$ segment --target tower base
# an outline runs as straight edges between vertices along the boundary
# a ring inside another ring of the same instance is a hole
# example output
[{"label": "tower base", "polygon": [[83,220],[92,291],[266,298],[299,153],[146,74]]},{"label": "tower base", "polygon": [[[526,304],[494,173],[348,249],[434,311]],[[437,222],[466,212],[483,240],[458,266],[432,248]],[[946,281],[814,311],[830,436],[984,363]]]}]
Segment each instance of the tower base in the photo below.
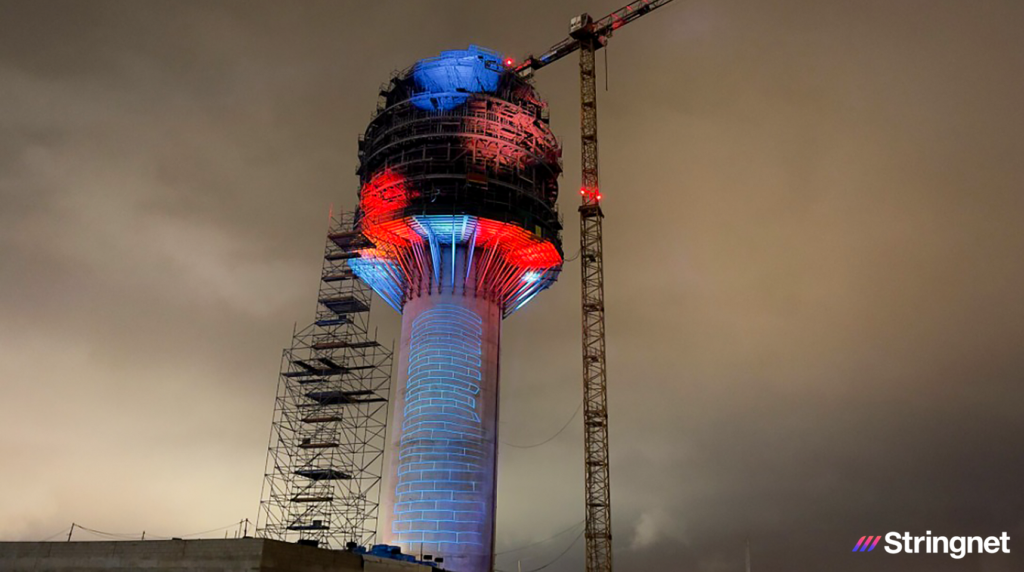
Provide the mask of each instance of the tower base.
[{"label": "tower base", "polygon": [[499,357],[499,344],[502,313],[497,301],[451,291],[412,298],[404,304],[398,382],[393,395],[394,413],[389,430],[390,449],[381,505],[379,534],[380,542],[401,546],[405,553],[444,558],[444,567],[455,572],[488,572],[492,571],[495,515]]}]

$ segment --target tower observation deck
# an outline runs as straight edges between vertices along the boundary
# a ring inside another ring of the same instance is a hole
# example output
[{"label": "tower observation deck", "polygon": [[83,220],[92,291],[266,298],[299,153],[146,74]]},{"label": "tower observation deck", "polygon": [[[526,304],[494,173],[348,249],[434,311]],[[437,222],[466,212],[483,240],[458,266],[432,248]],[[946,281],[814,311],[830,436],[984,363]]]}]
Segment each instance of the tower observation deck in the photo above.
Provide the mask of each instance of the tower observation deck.
[{"label": "tower observation deck", "polygon": [[406,553],[443,556],[446,568],[458,572],[489,572],[492,568],[495,515],[499,359],[501,320],[519,309],[556,280],[562,267],[561,222],[555,206],[561,169],[561,147],[549,128],[546,106],[532,86],[490,50],[474,46],[420,61],[382,87],[376,113],[359,143],[360,206],[355,227],[370,243],[348,262],[353,272],[403,315],[397,382],[394,392],[385,477],[382,489],[378,541],[401,546]]}]

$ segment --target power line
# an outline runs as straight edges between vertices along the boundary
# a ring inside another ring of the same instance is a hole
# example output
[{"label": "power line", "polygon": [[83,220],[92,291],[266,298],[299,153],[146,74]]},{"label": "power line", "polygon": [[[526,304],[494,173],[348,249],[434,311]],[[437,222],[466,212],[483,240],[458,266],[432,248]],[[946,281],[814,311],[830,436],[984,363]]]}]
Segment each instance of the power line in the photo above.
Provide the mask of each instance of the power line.
[{"label": "power line", "polygon": [[583,537],[585,531],[585,527],[577,536],[569,546],[561,553],[552,560],[542,566],[532,569],[527,572],[538,572],[550,566],[559,560],[563,556],[571,549],[575,546],[578,541]]},{"label": "power line", "polygon": [[[580,532],[569,546],[553,559],[540,567],[525,571],[528,572],[538,572],[547,568],[555,563],[571,550],[583,536],[586,529],[580,531]],[[500,570],[495,569],[495,572],[505,572]]]},{"label": "power line", "polygon": [[[124,540],[133,540],[140,539],[145,533],[144,531],[131,533],[123,533],[103,531],[91,528],[76,523],[72,525],[72,531],[77,528],[91,533],[97,535],[113,539]],[[176,538],[183,538],[202,535],[221,531],[232,528],[240,527],[249,519],[244,519],[221,527],[213,529],[173,536],[149,535],[149,538],[165,540]],[[62,534],[63,532],[57,534]]]},{"label": "power line", "polygon": [[541,446],[553,440],[561,434],[571,423],[579,413],[583,405],[583,401],[582,400],[573,414],[563,426],[553,435],[547,439],[541,442],[529,445],[518,445],[501,440],[501,443],[508,446],[516,448],[527,449]]},{"label": "power line", "polygon": [[143,533],[118,533],[102,531],[90,528],[76,523],[72,527],[98,535],[111,538],[124,539],[136,539]]},{"label": "power line", "polygon": [[45,542],[50,540],[58,536],[63,536],[67,534],[68,530],[68,528],[64,528],[64,529],[54,534],[39,541],[40,542]]},{"label": "power line", "polygon": [[539,541],[513,549],[505,550],[504,551],[495,553],[495,556],[498,556],[518,551],[545,543],[566,533],[576,529],[576,528],[581,525],[586,521],[580,521],[572,526],[549,537]]},{"label": "power line", "polygon": [[[247,519],[244,519],[218,528],[192,533],[175,536],[178,538],[182,538],[207,534],[241,526]],[[154,538],[167,539],[176,537],[168,537],[153,535]]]}]

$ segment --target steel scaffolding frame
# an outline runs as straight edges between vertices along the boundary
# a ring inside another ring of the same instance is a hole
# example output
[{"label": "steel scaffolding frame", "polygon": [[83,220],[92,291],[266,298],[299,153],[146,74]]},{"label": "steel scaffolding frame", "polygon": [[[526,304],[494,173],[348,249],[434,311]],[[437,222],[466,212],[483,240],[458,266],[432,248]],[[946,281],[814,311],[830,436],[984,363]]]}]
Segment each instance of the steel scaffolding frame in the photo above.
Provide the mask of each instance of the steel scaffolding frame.
[{"label": "steel scaffolding frame", "polygon": [[387,422],[393,350],[378,343],[368,327],[372,290],[353,275],[347,261],[358,256],[357,249],[366,247],[366,239],[354,229],[355,213],[344,213],[331,219],[325,250],[315,321],[307,327],[293,334],[292,346],[283,352],[257,527],[257,536],[339,549],[351,542],[367,546],[375,541]]}]

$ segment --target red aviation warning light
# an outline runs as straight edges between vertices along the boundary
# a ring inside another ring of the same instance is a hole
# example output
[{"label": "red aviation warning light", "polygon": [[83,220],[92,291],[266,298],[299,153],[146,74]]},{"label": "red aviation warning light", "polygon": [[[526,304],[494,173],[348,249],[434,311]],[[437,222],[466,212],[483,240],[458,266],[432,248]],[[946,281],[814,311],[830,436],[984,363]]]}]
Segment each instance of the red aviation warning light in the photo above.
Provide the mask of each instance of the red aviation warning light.
[{"label": "red aviation warning light", "polygon": [[608,441],[607,388],[609,383],[606,374],[603,251],[601,194],[598,179],[597,126],[596,51],[605,48],[613,32],[625,25],[667,4],[673,0],[633,0],[623,7],[597,20],[585,13],[570,19],[569,36],[536,57],[530,55],[514,70],[522,77],[529,78],[538,70],[579,50],[580,95],[581,163],[580,249],[582,284],[583,383],[584,387],[585,501],[586,572],[612,572],[612,553],[610,481]]},{"label": "red aviation warning light", "polygon": [[513,66],[515,62],[513,58],[506,58],[504,61],[504,65],[509,68]]}]

